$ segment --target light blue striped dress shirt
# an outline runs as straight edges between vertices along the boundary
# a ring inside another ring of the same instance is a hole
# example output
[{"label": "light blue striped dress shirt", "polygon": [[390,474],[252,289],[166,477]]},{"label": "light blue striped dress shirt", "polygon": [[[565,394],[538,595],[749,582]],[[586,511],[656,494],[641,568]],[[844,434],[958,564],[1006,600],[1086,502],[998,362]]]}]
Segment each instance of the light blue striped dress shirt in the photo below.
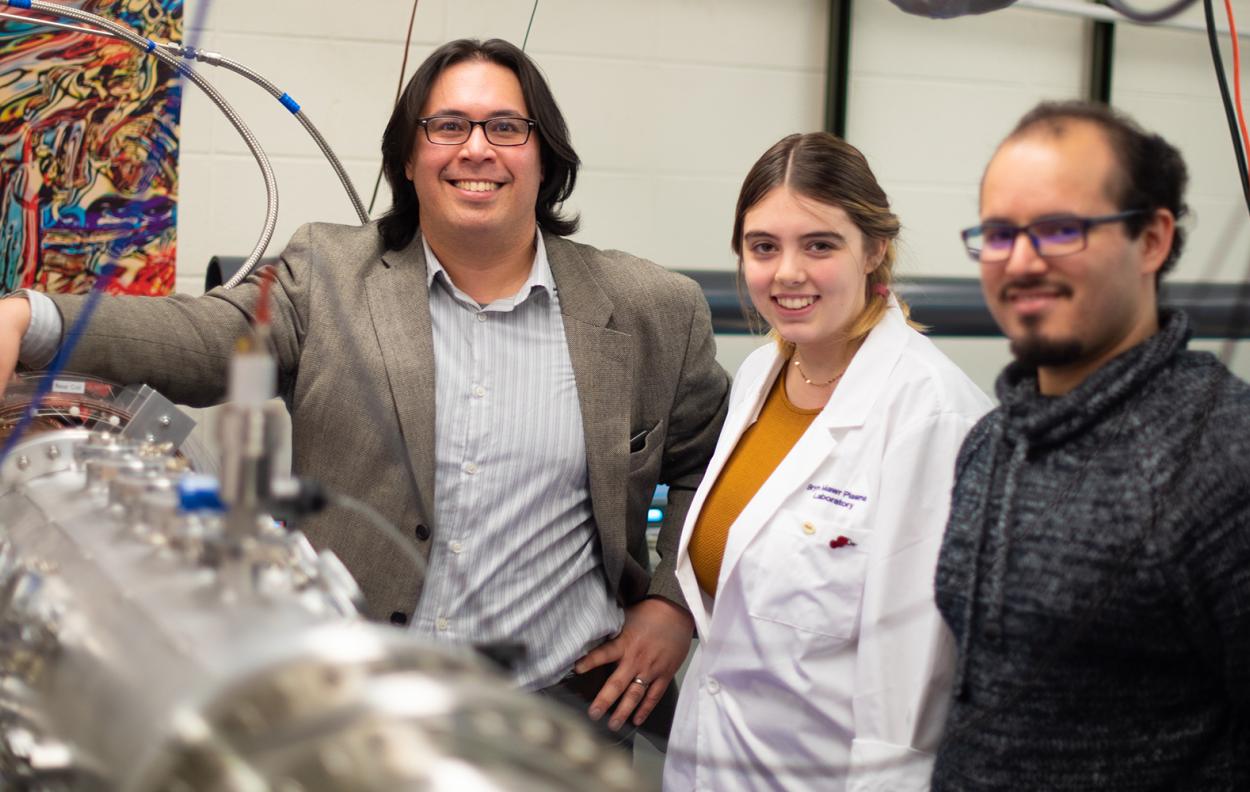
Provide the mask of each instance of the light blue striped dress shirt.
[{"label": "light blue striped dress shirt", "polygon": [[436,639],[462,642],[521,641],[529,648],[528,658],[518,668],[517,683],[533,689],[559,682],[581,655],[621,628],[624,613],[608,592],[592,513],[581,411],[556,288],[540,234],[530,277],[515,295],[481,306],[456,287],[426,244],[436,383],[435,516],[428,574],[411,628]]}]

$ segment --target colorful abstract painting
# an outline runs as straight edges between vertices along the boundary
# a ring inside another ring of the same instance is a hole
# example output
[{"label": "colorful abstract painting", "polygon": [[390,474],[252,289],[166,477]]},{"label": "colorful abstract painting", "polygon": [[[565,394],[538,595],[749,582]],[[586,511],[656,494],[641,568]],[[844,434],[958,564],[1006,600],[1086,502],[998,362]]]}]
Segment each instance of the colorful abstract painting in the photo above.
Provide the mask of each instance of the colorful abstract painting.
[{"label": "colorful abstract painting", "polygon": [[[119,266],[109,291],[148,295],[169,294],[175,283],[177,163],[181,89],[175,70],[126,42],[77,31],[59,30],[10,17],[17,14],[43,18],[39,13],[4,9],[9,16],[0,21],[0,292],[25,287],[51,292],[87,292],[102,269],[110,264]],[[74,0],[61,3],[113,19],[156,41],[182,41],[182,0]],[[83,26],[62,17],[61,23]]]}]

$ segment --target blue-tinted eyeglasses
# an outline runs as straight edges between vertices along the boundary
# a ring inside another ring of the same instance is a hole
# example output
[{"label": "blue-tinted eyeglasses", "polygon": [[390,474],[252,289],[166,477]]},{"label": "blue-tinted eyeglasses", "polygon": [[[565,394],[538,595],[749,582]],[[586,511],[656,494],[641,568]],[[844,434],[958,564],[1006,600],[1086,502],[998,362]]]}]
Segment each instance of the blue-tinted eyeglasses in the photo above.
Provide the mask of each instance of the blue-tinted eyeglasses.
[{"label": "blue-tinted eyeglasses", "polygon": [[989,222],[963,230],[961,235],[969,256],[980,263],[1001,263],[1010,259],[1016,240],[1022,232],[1026,235],[1039,255],[1049,257],[1069,255],[1085,249],[1089,230],[1099,225],[1121,221],[1150,212],[1144,209],[1135,209],[1107,215],[1090,217],[1059,215],[1042,218],[1023,226],[1002,222]]}]

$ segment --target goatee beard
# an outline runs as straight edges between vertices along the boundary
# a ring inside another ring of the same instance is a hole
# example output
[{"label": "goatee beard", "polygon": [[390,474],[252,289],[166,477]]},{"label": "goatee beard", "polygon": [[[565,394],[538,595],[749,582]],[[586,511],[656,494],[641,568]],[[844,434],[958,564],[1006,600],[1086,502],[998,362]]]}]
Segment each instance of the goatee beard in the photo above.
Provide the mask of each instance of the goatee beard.
[{"label": "goatee beard", "polygon": [[1010,341],[1010,349],[1015,358],[1024,365],[1035,368],[1044,367],[1062,367],[1079,362],[1084,356],[1084,350],[1078,340],[1050,340],[1031,335]]}]

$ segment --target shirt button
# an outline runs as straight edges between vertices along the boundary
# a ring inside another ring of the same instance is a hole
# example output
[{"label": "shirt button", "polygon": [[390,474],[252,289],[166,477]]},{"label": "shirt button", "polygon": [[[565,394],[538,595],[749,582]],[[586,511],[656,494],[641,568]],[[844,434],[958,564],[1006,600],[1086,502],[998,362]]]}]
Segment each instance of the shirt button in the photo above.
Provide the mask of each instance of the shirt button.
[{"label": "shirt button", "polygon": [[414,530],[415,535],[418,540],[425,541],[429,539],[431,533],[429,528],[424,524],[418,524]]},{"label": "shirt button", "polygon": [[485,312],[478,312],[476,315],[477,321],[482,322],[487,321],[487,317]]},{"label": "shirt button", "polygon": [[436,621],[436,627],[438,631],[443,632],[448,630],[450,626],[449,620],[444,617],[438,617]]},{"label": "shirt button", "polygon": [[464,548],[462,543],[458,541],[453,541],[449,543],[449,548],[453,554],[458,554],[462,553]]},{"label": "shirt button", "polygon": [[394,611],[390,616],[390,620],[391,624],[397,625],[401,626],[407,624],[408,618],[406,614],[399,611]]},{"label": "shirt button", "polygon": [[808,535],[812,535],[816,533],[816,527],[810,522],[804,522],[802,525],[802,529],[804,533]]},{"label": "shirt button", "polygon": [[483,398],[486,394],[486,390],[483,386],[479,385],[474,385],[471,390],[472,395],[477,398]]},{"label": "shirt button", "polygon": [[475,475],[478,471],[478,466],[474,463],[470,462],[466,462],[462,467],[463,472],[469,475]]},{"label": "shirt button", "polygon": [[709,694],[714,695],[720,692],[721,687],[718,681],[714,679],[708,679],[706,686],[706,688]]}]

